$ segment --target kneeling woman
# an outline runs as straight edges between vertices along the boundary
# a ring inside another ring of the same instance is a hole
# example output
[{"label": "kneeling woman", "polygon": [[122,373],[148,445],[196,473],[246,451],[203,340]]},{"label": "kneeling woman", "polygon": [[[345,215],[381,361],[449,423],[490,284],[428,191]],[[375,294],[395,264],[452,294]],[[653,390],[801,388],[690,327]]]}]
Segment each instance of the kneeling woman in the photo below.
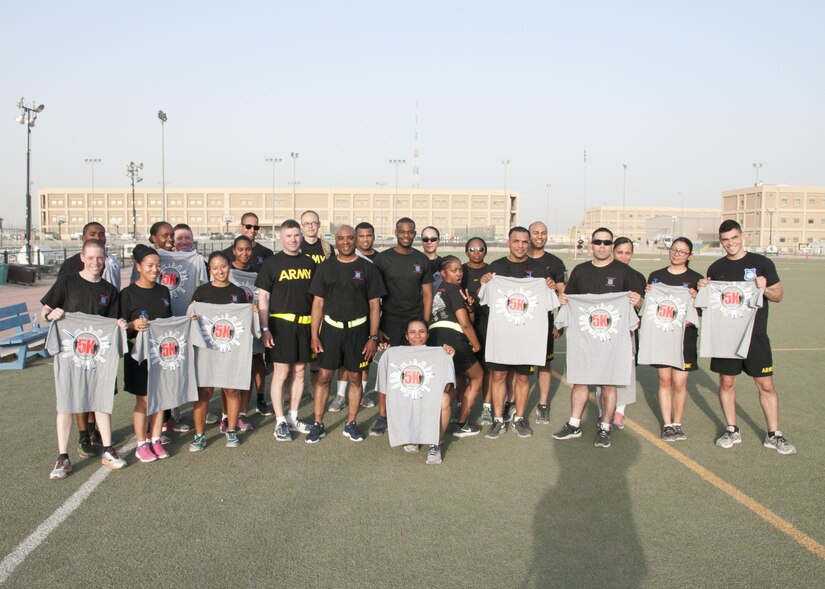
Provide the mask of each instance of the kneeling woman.
[{"label": "kneeling woman", "polygon": [[448,256],[442,259],[441,270],[442,282],[434,295],[431,322],[429,326],[428,346],[450,345],[455,351],[453,358],[456,375],[466,375],[468,382],[458,403],[458,412],[456,428],[453,432],[454,437],[464,437],[479,434],[481,427],[468,423],[469,416],[483,383],[484,371],[475,354],[482,348],[472,323],[473,301],[466,292],[460,289],[463,273],[462,263],[456,256]]},{"label": "kneeling woman", "polygon": [[[120,315],[127,323],[127,335],[129,339],[129,353],[124,356],[124,389],[135,396],[135,406],[133,412],[134,430],[138,445],[135,454],[141,462],[151,462],[170,456],[161,442],[163,422],[163,412],[159,411],[147,417],[148,369],[147,361],[139,363],[132,357],[131,353],[137,333],[148,330],[150,320],[171,317],[170,297],[168,288],[156,282],[160,272],[160,257],[155,249],[142,245],[137,245],[132,252],[138,276],[137,280],[121,291]],[[151,431],[151,441],[146,438],[147,420]]]}]

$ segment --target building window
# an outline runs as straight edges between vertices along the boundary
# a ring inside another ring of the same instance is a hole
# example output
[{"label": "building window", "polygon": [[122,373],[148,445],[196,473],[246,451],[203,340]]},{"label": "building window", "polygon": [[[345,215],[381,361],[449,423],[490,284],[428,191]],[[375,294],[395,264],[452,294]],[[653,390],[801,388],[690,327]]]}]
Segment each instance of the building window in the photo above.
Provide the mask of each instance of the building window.
[{"label": "building window", "polygon": [[160,199],[150,199],[149,201],[149,205],[152,206],[161,206],[161,204],[162,204]]},{"label": "building window", "polygon": [[429,208],[429,203],[428,199],[415,199],[415,206],[417,209],[420,208]]},{"label": "building window", "polygon": [[794,218],[793,222],[795,225],[799,225],[800,223],[800,218],[796,217],[798,218]]},{"label": "building window", "polygon": [[808,201],[808,205],[814,206],[815,204],[815,199],[813,198],[809,198]]},{"label": "building window", "polygon": [[781,204],[783,205],[787,205],[788,203],[788,199],[786,198],[782,198],[780,201]]},{"label": "building window", "polygon": [[794,204],[797,205],[801,205],[801,199],[799,198],[795,198],[794,200]]},{"label": "building window", "polygon": [[369,199],[368,199],[358,198],[360,199],[356,199],[355,206],[359,208],[364,208],[369,207]]},{"label": "building window", "polygon": [[[71,199],[70,201],[70,205],[73,206],[81,206],[83,205],[83,201],[79,199]],[[62,205],[62,201],[60,201],[61,206]]]},{"label": "building window", "polygon": [[794,243],[798,243],[799,241],[799,237],[793,237],[793,241]]},{"label": "building window", "polygon": [[252,206],[252,200],[250,199],[241,199],[240,201],[240,205],[243,206]]},{"label": "building window", "polygon": [[787,223],[787,219],[785,217],[781,217],[780,219],[780,223],[782,224],[786,224]]},{"label": "building window", "polygon": [[349,208],[351,203],[349,199],[345,199],[339,198],[335,200],[335,207],[338,208]]},{"label": "building window", "polygon": [[200,199],[190,199],[189,204],[190,208],[192,206],[202,206],[202,200]]},{"label": "building window", "polygon": [[786,238],[784,236],[780,236],[779,238],[779,242],[781,243],[785,243],[786,242]]},{"label": "building window", "polygon": [[809,223],[807,224],[814,224],[814,219],[812,218],[808,218],[807,222]]},{"label": "building window", "polygon": [[439,199],[434,199],[433,204],[433,208],[437,208],[441,209],[448,208],[448,204],[447,199],[441,198],[437,198]]}]

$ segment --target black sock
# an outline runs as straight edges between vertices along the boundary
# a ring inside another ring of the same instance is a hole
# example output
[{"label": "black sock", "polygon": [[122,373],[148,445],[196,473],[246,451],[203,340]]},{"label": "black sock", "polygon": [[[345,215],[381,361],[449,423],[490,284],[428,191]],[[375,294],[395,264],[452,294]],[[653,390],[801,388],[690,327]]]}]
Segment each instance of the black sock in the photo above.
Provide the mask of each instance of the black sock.
[{"label": "black sock", "polygon": [[85,440],[89,441],[89,431],[87,430],[82,430],[80,431],[79,432],[79,438],[81,441],[85,439]]},{"label": "black sock", "polygon": [[63,454],[59,454],[58,459],[63,459],[68,460],[69,458],[69,457],[68,453],[61,453]]},{"label": "black sock", "polygon": [[104,454],[106,452],[113,452],[114,450],[113,446],[108,446],[103,449]]},{"label": "black sock", "polygon": [[776,431],[768,431],[768,437],[775,437],[776,433]]},{"label": "black sock", "polygon": [[466,422],[457,422],[456,424],[458,428],[463,428],[465,426]]}]

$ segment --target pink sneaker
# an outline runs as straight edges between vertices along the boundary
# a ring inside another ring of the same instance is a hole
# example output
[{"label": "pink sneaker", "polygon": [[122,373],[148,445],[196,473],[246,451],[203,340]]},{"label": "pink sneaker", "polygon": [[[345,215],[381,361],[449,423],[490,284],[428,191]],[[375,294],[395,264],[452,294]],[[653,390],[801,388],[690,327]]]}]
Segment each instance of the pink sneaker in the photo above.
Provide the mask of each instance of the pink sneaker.
[{"label": "pink sneaker", "polygon": [[226,418],[222,418],[220,424],[220,432],[223,434],[227,433],[228,429],[228,419]]},{"label": "pink sneaker", "polygon": [[144,463],[152,462],[158,459],[158,458],[153,451],[151,443],[145,443],[138,446],[135,452],[135,454],[140,461]]},{"label": "pink sneaker", "polygon": [[237,429],[242,432],[246,432],[251,431],[254,429],[253,425],[246,420],[245,416],[240,416],[239,414],[237,425]]},{"label": "pink sneaker", "polygon": [[164,459],[170,456],[167,450],[163,446],[162,440],[158,440],[151,444],[153,453],[155,454],[158,459]]},{"label": "pink sneaker", "polygon": [[612,425],[612,429],[622,430],[625,426],[625,416],[621,413],[617,411],[614,414]]}]

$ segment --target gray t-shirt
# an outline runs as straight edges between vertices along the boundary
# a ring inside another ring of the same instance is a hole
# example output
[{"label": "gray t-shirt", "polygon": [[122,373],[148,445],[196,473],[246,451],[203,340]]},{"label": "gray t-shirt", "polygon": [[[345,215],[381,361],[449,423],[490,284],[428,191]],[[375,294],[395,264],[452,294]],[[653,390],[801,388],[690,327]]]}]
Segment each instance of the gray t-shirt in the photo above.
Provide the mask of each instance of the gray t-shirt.
[{"label": "gray t-shirt", "polygon": [[387,349],[379,359],[376,390],[386,395],[389,439],[391,447],[406,444],[439,444],[441,403],[445,387],[449,384],[455,385],[455,375],[453,361],[442,347],[412,346],[400,346]]},{"label": "gray t-shirt", "polygon": [[161,265],[161,269],[157,281],[169,289],[171,298],[172,315],[179,316],[186,314],[193,295],[197,287],[209,281],[205,262],[203,256],[196,252],[170,252],[158,249]]},{"label": "gray t-shirt", "polygon": [[638,327],[639,319],[629,299],[627,292],[594,295],[588,294],[568,295],[568,303],[562,307],[555,320],[556,328],[567,328],[566,378],[570,384],[583,384],[627,386],[631,384],[633,363],[633,341],[632,332]]},{"label": "gray t-shirt", "polygon": [[250,388],[253,339],[259,336],[259,322],[258,313],[253,313],[251,304],[213,304],[196,302],[191,305],[188,315],[197,315],[205,346],[196,348],[195,353],[197,385],[201,387],[216,387],[243,390]]},{"label": "gray t-shirt", "polygon": [[743,359],[747,358],[757,310],[763,306],[763,297],[764,289],[757,288],[753,281],[710,281],[708,285],[699,289],[695,302],[696,308],[703,309],[702,321],[700,333],[700,357]]},{"label": "gray t-shirt", "polygon": [[102,278],[115,286],[119,292],[121,289],[121,268],[117,257],[111,254],[107,254],[104,269],[102,274]]},{"label": "gray t-shirt", "polygon": [[652,285],[652,290],[646,294],[642,311],[640,330],[638,363],[648,365],[655,364],[675,367],[681,370],[684,366],[684,334],[686,322],[697,325],[699,321],[689,289],[679,286],[673,286],[657,283]]},{"label": "gray t-shirt", "polygon": [[258,290],[255,284],[258,276],[258,272],[249,272],[233,268],[230,270],[229,281],[232,283],[242,288],[246,294],[248,303],[257,305],[258,299]]},{"label": "gray t-shirt", "polygon": [[83,313],[66,313],[61,320],[51,322],[46,342],[46,349],[54,358],[54,375],[58,413],[79,413],[95,411],[111,414],[119,364],[118,359],[127,351],[127,340],[126,331],[120,328],[117,320]]},{"label": "gray t-shirt", "polygon": [[547,287],[544,278],[516,278],[494,275],[490,281],[483,285],[479,291],[479,303],[490,308],[486,337],[485,357],[487,361],[511,366],[526,365],[546,365],[546,358],[549,324],[548,314],[559,307],[559,301],[555,291]]},{"label": "gray t-shirt", "polygon": [[158,411],[175,408],[189,402],[198,401],[198,396],[195,370],[194,347],[205,347],[199,324],[188,316],[151,320],[147,330],[137,334],[132,353],[132,357],[138,362],[148,361],[147,408],[147,415],[152,415]]}]

